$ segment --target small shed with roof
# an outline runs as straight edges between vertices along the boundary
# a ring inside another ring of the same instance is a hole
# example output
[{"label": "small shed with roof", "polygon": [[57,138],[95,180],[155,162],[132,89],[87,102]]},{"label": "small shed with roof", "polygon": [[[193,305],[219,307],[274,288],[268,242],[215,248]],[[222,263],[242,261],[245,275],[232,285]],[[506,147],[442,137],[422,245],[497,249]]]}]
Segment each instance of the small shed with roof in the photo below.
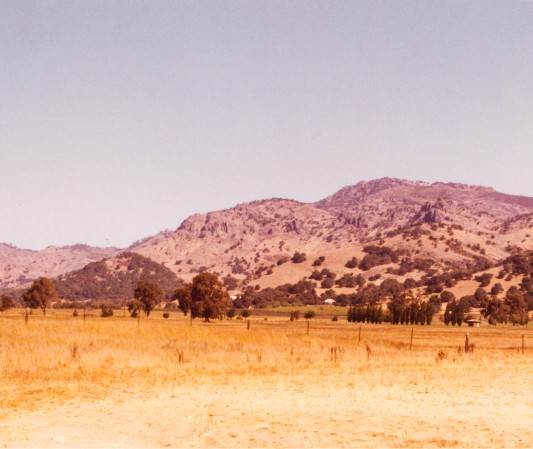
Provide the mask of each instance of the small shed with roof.
[{"label": "small shed with roof", "polygon": [[481,321],[482,320],[471,318],[473,319],[470,319],[466,320],[468,326],[471,327],[480,327]]}]

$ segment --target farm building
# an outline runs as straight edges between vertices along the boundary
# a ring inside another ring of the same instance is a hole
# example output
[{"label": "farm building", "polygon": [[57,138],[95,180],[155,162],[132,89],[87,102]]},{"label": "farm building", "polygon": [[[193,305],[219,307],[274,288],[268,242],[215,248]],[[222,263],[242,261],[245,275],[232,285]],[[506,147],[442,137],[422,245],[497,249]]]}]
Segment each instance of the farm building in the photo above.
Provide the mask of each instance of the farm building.
[{"label": "farm building", "polygon": [[333,299],[329,298],[329,299],[324,300],[324,304],[333,305],[337,302]]},{"label": "farm building", "polygon": [[475,319],[469,319],[466,321],[469,327],[480,327],[481,320]]}]

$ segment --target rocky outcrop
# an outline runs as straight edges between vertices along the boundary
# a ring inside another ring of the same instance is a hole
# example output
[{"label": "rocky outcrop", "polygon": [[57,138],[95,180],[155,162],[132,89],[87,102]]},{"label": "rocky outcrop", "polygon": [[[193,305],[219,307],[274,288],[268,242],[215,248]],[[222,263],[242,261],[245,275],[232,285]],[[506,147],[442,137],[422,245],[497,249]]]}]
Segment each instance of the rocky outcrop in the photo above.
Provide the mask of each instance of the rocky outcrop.
[{"label": "rocky outcrop", "polygon": [[429,224],[434,223],[440,223],[444,221],[446,212],[444,201],[439,197],[435,203],[426,202],[421,208],[419,212],[412,218],[412,223],[420,223],[420,222]]}]

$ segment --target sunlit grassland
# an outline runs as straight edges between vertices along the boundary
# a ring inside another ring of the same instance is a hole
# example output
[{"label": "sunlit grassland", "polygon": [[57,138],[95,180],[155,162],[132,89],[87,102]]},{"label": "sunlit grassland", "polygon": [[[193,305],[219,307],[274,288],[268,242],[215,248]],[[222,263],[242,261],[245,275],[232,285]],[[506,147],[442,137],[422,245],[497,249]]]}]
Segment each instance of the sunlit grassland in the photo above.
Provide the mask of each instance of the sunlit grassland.
[{"label": "sunlit grassland", "polygon": [[285,306],[268,308],[256,310],[253,310],[253,313],[262,314],[284,315],[288,316],[292,312],[299,311],[302,318],[305,312],[312,311],[319,317],[329,317],[336,316],[340,317],[342,316],[346,317],[348,312],[349,307],[329,305],[311,305],[309,306]]},{"label": "sunlit grassland", "polygon": [[[362,375],[373,382],[386,382],[400,373],[411,372],[416,376],[439,373],[446,376],[484,377],[497,370],[519,371],[530,364],[533,353],[533,330],[526,327],[449,328],[442,326],[404,326],[355,324],[342,320],[320,319],[289,321],[288,317],[265,317],[254,315],[248,320],[229,320],[207,323],[197,320],[191,321],[178,312],[172,312],[170,319],[162,319],[162,312],[155,312],[149,318],[133,319],[119,311],[114,317],[102,318],[94,311],[84,319],[82,311],[77,318],[68,310],[51,311],[46,318],[36,312],[25,324],[23,311],[13,310],[0,316],[0,373],[3,409],[23,406],[50,396],[56,398],[98,394],[116,386],[123,388],[143,388],[211,382],[220,383],[249,378],[286,380],[323,378],[348,384]],[[470,333],[470,343],[475,344],[474,353],[464,354],[465,333]]]}]

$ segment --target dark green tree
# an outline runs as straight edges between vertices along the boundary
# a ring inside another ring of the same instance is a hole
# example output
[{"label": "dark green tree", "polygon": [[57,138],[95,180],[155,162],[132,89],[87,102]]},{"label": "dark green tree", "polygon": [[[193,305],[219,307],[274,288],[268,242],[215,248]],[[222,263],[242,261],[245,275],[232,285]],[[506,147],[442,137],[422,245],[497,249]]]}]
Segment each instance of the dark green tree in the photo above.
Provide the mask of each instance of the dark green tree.
[{"label": "dark green tree", "polygon": [[232,306],[230,298],[222,282],[220,282],[217,276],[209,272],[205,272],[199,274],[193,278],[191,286],[191,314],[192,318],[202,317],[207,323],[212,319],[221,319],[225,317],[228,309]]},{"label": "dark green tree", "polygon": [[11,296],[7,294],[3,294],[0,299],[0,312],[2,312],[10,309],[11,308],[15,307],[16,304],[12,296]]},{"label": "dark green tree", "polygon": [[450,302],[455,300],[456,299],[454,294],[452,292],[445,290],[440,295],[441,302],[444,303]]},{"label": "dark green tree", "polygon": [[334,280],[330,278],[326,278],[322,280],[321,284],[321,288],[325,288],[328,289],[334,286]]},{"label": "dark green tree", "polygon": [[481,310],[482,315],[488,319],[489,324],[507,324],[509,320],[510,308],[504,301],[500,299],[495,298],[490,300],[485,308]]},{"label": "dark green tree", "polygon": [[159,285],[148,281],[140,280],[137,285],[134,291],[134,299],[140,302],[145,313],[147,317],[149,316],[151,311],[155,308],[156,305],[160,303],[163,297],[163,291]]},{"label": "dark green tree", "polygon": [[227,289],[232,291],[237,289],[239,285],[239,280],[229,275],[225,277],[224,276],[223,281]]},{"label": "dark green tree", "polygon": [[[453,301],[449,301],[446,306],[444,314],[444,322],[447,326],[452,323],[453,310],[455,306],[455,300]],[[454,323],[455,325],[456,323],[456,319]]]},{"label": "dark green tree", "polygon": [[527,304],[522,294],[517,287],[513,286],[509,288],[506,294],[505,301],[506,305],[509,307],[510,315],[510,320],[513,325],[519,324],[523,325],[528,323],[528,309]]},{"label": "dark green tree", "polygon": [[475,302],[474,301],[475,307],[485,307],[488,302],[489,298],[489,297],[486,291],[481,287],[480,287],[478,288],[477,288],[474,294]]},{"label": "dark green tree", "polygon": [[185,314],[186,316],[191,309],[192,302],[191,291],[191,284],[186,284],[185,286],[177,288],[174,292],[173,297],[172,295],[173,300],[178,300],[180,310]]},{"label": "dark green tree", "polygon": [[469,302],[473,299],[473,296],[464,296],[459,300],[454,300],[447,303],[444,315],[444,323],[447,325],[451,324],[454,326],[456,325],[461,326],[465,320],[465,316],[470,310]]},{"label": "dark green tree", "polygon": [[384,295],[389,296],[394,298],[399,296],[405,289],[405,287],[395,279],[389,278],[381,282],[380,288]]},{"label": "dark green tree", "polygon": [[487,287],[490,283],[493,276],[493,274],[491,273],[482,273],[484,274],[475,277],[474,279],[478,282],[480,283],[480,287]]},{"label": "dark green tree", "polygon": [[46,316],[46,310],[52,301],[52,300],[57,299],[57,293],[53,281],[47,278],[42,277],[32,283],[32,285],[23,295],[23,299],[27,307],[34,309],[39,308],[43,311],[43,315]]},{"label": "dark green tree", "polygon": [[492,287],[490,293],[492,294],[490,295],[496,296],[504,291],[503,287],[501,283],[495,283]]}]

